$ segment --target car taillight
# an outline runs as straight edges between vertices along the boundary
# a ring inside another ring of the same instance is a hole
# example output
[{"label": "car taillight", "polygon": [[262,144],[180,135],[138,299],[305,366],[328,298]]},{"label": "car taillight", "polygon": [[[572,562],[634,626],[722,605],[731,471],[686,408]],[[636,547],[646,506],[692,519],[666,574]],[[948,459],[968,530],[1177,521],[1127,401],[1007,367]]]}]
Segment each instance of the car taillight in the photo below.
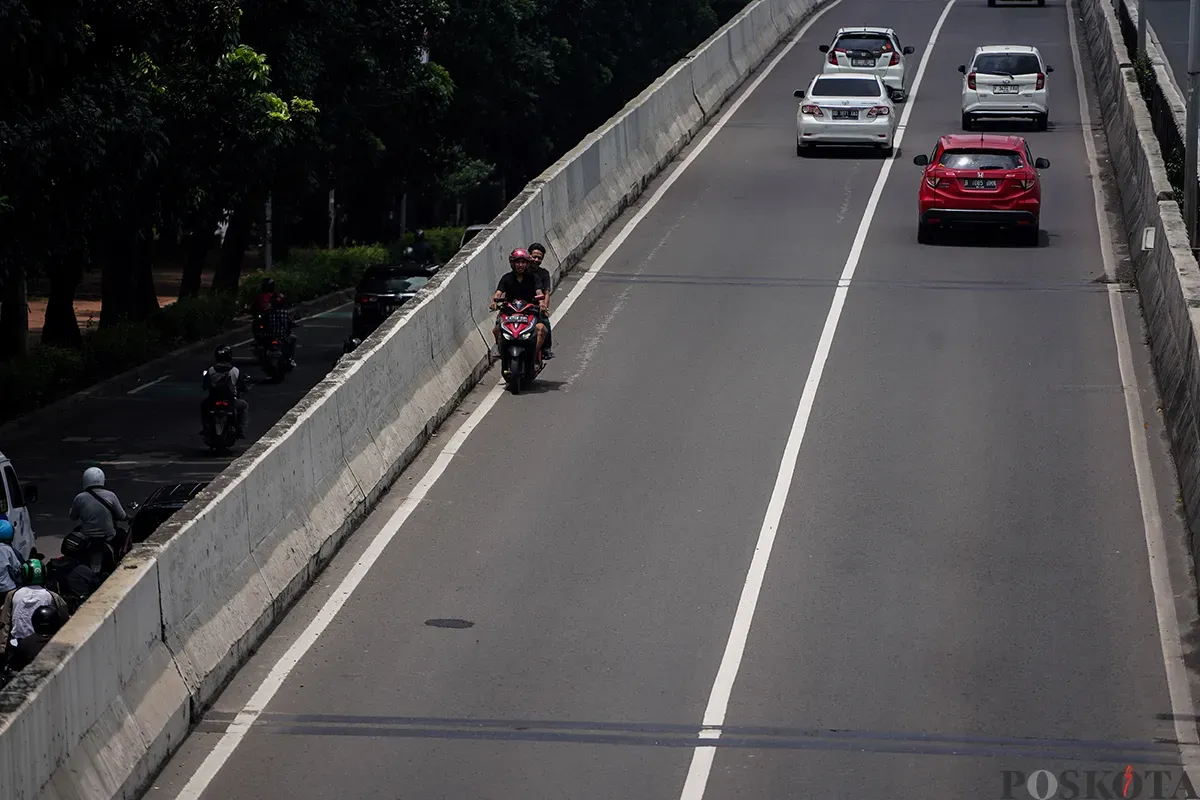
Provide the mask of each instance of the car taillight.
[{"label": "car taillight", "polygon": [[823,113],[820,107],[815,104],[806,104],[801,106],[801,112],[804,114],[816,117],[823,117]]},{"label": "car taillight", "polygon": [[972,72],[967,77],[968,88],[971,90],[977,90],[976,79],[976,73]]},{"label": "car taillight", "polygon": [[926,184],[932,189],[945,188],[949,186],[950,181],[947,179],[940,178],[936,176],[927,176],[925,179]]},{"label": "car taillight", "polygon": [[886,106],[876,106],[869,109],[866,116],[869,118],[884,116],[889,116],[891,110]]},{"label": "car taillight", "polygon": [[900,58],[899,53],[893,51],[890,62],[889,61],[889,66],[898,66],[900,63]]},{"label": "car taillight", "polygon": [[359,304],[365,304],[370,303],[375,301],[375,298],[369,295],[363,294],[357,295],[356,302]]},{"label": "car taillight", "polygon": [[836,50],[831,50],[828,55],[827,61],[832,65],[838,66],[837,53],[840,51]]},{"label": "car taillight", "polygon": [[1032,189],[1035,184],[1035,178],[1023,178],[1015,181],[1017,186],[1024,190]]},{"label": "car taillight", "polygon": [[1045,83],[1045,73],[1038,72],[1036,78],[1036,89],[1040,90],[1044,89]]}]

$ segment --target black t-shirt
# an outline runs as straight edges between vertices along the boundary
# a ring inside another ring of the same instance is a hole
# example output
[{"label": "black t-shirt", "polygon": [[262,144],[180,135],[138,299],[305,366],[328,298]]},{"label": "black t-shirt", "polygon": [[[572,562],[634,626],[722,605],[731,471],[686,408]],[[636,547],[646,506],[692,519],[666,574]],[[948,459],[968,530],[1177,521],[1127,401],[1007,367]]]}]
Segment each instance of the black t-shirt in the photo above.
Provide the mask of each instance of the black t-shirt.
[{"label": "black t-shirt", "polygon": [[35,634],[19,639],[17,645],[9,652],[9,667],[14,671],[21,671],[32,662],[52,637]]},{"label": "black t-shirt", "polygon": [[531,303],[536,301],[536,291],[544,289],[541,278],[531,271],[527,271],[523,279],[519,280],[514,272],[511,271],[502,276],[497,286],[497,290],[504,293],[505,300],[524,300]]}]

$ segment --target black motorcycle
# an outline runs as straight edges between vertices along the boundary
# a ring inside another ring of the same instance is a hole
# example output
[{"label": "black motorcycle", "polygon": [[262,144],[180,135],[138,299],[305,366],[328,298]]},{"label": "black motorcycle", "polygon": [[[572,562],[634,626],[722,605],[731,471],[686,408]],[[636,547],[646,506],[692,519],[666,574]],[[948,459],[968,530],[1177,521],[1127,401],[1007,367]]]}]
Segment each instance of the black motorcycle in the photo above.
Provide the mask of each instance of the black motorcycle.
[{"label": "black motorcycle", "polygon": [[207,447],[214,453],[223,454],[229,451],[238,439],[238,434],[236,422],[236,407],[228,400],[216,400],[203,406],[203,439]]}]

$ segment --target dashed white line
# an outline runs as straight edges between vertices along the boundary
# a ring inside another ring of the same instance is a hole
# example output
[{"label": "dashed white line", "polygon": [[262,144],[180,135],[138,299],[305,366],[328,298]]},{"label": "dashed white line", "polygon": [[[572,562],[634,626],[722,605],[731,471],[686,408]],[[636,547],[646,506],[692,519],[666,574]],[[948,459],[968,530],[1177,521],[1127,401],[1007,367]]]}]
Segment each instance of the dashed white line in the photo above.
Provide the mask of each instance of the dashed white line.
[{"label": "dashed white line", "polygon": [[[733,688],[738,674],[775,539],[786,504],[807,426],[849,289],[877,208],[895,160],[891,157],[883,165],[867,205],[848,256],[820,337],[785,448],[777,477],[734,617],[732,627],[703,718],[700,739],[719,740]],[[695,747],[680,800],[702,800],[715,757],[716,747],[708,745]],[[932,31],[913,83],[897,132],[895,145],[897,154],[915,104],[919,88],[940,32],[956,0],[948,0]]]}]

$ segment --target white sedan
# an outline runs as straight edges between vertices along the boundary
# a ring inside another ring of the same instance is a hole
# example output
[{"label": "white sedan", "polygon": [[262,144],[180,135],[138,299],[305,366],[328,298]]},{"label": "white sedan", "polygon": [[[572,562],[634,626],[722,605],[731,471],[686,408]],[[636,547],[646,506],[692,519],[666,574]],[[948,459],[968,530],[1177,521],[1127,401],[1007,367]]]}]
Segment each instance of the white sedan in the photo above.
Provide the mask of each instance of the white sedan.
[{"label": "white sedan", "polygon": [[1046,64],[1037,48],[1025,45],[989,45],[976,48],[970,66],[960,64],[959,71],[964,74],[961,99],[963,130],[971,130],[974,122],[981,118],[1027,117],[1034,120],[1039,130],[1046,130],[1048,126],[1049,108],[1048,76],[1054,69]]},{"label": "white sedan", "polygon": [[798,157],[815,145],[874,145],[882,150],[885,157],[892,156],[898,122],[895,106],[887,88],[878,76],[870,74],[853,74],[830,75],[823,74],[815,77],[807,90],[796,90],[793,95],[801,101],[797,114],[796,148]]}]

